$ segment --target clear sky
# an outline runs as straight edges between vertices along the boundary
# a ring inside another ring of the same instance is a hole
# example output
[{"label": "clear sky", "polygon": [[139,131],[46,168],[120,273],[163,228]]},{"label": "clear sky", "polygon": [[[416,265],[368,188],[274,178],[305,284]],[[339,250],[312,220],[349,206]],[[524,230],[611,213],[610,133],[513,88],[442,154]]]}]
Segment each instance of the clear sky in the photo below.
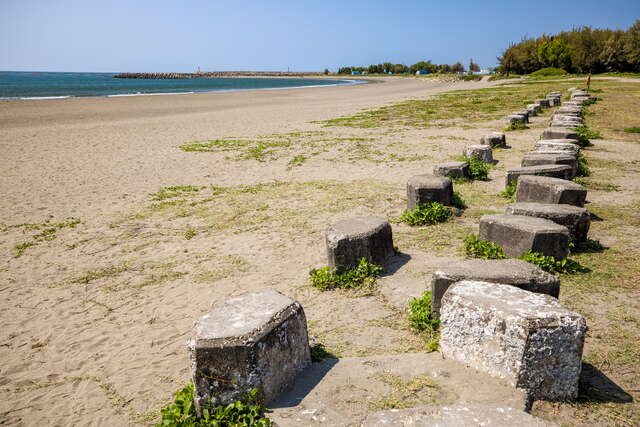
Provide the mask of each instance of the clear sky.
[{"label": "clear sky", "polygon": [[315,71],[327,68],[335,70],[340,66],[389,62],[410,64],[424,59],[437,63],[468,62],[472,58],[483,67],[495,65],[497,55],[512,41],[518,41],[525,35],[533,37],[581,25],[626,30],[640,15],[640,0],[535,0],[531,1],[429,0],[380,1],[340,0],[311,1],[243,0],[0,0],[0,70],[67,71],[195,71],[198,66],[203,70],[270,70]]}]

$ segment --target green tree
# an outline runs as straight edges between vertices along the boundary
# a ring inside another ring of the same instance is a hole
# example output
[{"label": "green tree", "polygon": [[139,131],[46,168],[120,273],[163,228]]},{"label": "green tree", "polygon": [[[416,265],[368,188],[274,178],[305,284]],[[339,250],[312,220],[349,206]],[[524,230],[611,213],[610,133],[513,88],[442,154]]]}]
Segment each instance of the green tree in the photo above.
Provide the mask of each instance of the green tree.
[{"label": "green tree", "polygon": [[545,67],[551,67],[563,69],[568,69],[571,64],[571,58],[569,48],[560,40],[556,39],[552,39],[540,43],[537,50],[539,62]]}]

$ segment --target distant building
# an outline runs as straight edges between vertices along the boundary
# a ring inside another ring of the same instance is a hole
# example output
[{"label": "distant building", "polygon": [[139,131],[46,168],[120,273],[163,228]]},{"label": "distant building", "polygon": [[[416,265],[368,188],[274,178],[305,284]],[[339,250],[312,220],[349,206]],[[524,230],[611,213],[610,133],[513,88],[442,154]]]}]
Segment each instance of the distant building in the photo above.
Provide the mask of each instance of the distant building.
[{"label": "distant building", "polygon": [[416,70],[416,75],[425,75],[429,74],[429,71],[425,70],[418,70],[417,72]]},{"label": "distant building", "polygon": [[352,70],[351,75],[360,75],[363,73],[360,71],[353,71]]}]

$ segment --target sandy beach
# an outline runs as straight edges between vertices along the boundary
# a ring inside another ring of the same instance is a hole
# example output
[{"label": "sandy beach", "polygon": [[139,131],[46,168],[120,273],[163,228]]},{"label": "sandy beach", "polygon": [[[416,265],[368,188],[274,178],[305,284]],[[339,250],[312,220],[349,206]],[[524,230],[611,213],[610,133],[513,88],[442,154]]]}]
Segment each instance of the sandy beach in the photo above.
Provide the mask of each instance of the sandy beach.
[{"label": "sandy beach", "polygon": [[[185,344],[193,322],[215,301],[270,286],[299,300],[306,310],[311,336],[342,356],[372,356],[421,351],[424,343],[404,327],[398,327],[406,301],[424,290],[435,265],[460,256],[453,249],[433,254],[414,245],[408,226],[394,225],[395,241],[405,255],[391,274],[380,279],[382,292],[357,298],[339,293],[321,292],[306,285],[309,269],[326,265],[323,232],[331,222],[354,215],[373,214],[394,219],[405,207],[405,183],[411,175],[430,173],[434,164],[460,154],[463,146],[504,125],[499,120],[472,127],[402,127],[393,132],[370,128],[325,127],[319,122],[410,99],[421,99],[443,91],[489,87],[493,82],[441,82],[428,79],[390,78],[357,86],[180,95],[0,102],[0,143],[2,170],[0,177],[0,249],[4,255],[0,268],[0,425],[86,426],[148,424],[157,419],[157,412],[190,377]],[[510,136],[511,150],[494,154],[500,162],[482,192],[499,193],[505,168],[514,167],[547,124],[541,117],[529,129]],[[241,150],[225,146],[213,152],[183,151],[177,147],[191,142],[220,139],[259,142]],[[441,239],[459,238],[472,229],[477,219],[470,218]],[[360,417],[370,409],[354,404],[345,410]],[[626,156],[640,156],[638,145],[629,143]],[[16,244],[33,242],[16,257]],[[50,235],[37,235],[57,223]],[[607,201],[607,193],[592,198]]]}]

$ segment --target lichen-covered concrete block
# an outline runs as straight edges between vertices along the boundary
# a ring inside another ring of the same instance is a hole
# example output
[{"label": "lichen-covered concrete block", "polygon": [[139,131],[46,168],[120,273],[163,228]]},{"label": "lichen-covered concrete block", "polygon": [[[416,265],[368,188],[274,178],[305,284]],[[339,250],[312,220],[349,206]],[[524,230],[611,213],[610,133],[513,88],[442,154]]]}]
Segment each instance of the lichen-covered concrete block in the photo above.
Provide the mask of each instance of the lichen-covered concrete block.
[{"label": "lichen-covered concrete block", "polygon": [[524,155],[521,162],[521,166],[524,167],[554,164],[561,164],[571,166],[572,170],[571,178],[575,177],[577,170],[577,156],[571,152],[566,152],[561,154],[557,154],[540,152],[532,152]]},{"label": "lichen-covered concrete block", "polygon": [[526,216],[499,214],[483,215],[480,220],[479,229],[479,239],[490,241],[500,246],[508,256],[515,258],[525,254],[530,250],[561,260],[567,258],[569,247],[569,230],[565,227],[545,219]]},{"label": "lichen-covered concrete block", "polygon": [[493,147],[506,147],[506,137],[505,133],[501,132],[493,132],[483,136],[480,140],[480,145],[487,145]]},{"label": "lichen-covered concrete block", "polygon": [[519,123],[524,124],[528,123],[528,117],[527,115],[517,114],[511,114],[506,117],[506,120],[507,124],[514,124]]},{"label": "lichen-covered concrete block", "polygon": [[476,158],[484,163],[493,163],[493,159],[492,150],[491,146],[487,145],[472,145],[465,147],[463,152],[463,156],[467,158]]},{"label": "lichen-covered concrete block", "polygon": [[[453,198],[453,185],[451,179],[443,176],[425,175],[417,175],[410,178],[407,183],[407,210],[414,210],[419,204],[429,202],[438,202],[444,205],[451,205]],[[459,167],[464,168],[464,164]],[[459,163],[467,163],[465,162],[456,162]]]},{"label": "lichen-covered concrete block", "polygon": [[461,281],[450,287],[442,300],[440,349],[444,357],[462,362],[475,369],[483,371],[495,377],[502,378],[512,386],[526,390],[532,400],[571,400],[577,398],[584,338],[587,329],[585,319],[580,315],[565,308],[555,299],[547,295],[529,292],[512,286],[483,282]]},{"label": "lichen-covered concrete block", "polygon": [[497,407],[474,405],[448,405],[446,406],[431,406],[403,409],[393,409],[373,413],[366,418],[362,427],[459,427],[482,426],[543,427],[553,427],[558,425],[533,416],[523,411],[508,407]]},{"label": "lichen-covered concrete block", "polygon": [[437,164],[434,166],[433,173],[435,176],[453,178],[465,178],[469,176],[469,167],[468,162],[460,161],[451,161]]},{"label": "lichen-covered concrete block", "polygon": [[364,258],[371,262],[378,264],[383,264],[387,258],[394,255],[392,232],[389,222],[382,218],[371,216],[349,218],[338,222],[328,228],[325,233],[329,268],[352,267],[358,264],[359,259]]},{"label": "lichen-covered concrete block", "polygon": [[561,104],[561,96],[549,95],[548,94],[547,98],[549,101],[551,106],[560,106]]},{"label": "lichen-covered concrete block", "polygon": [[544,130],[542,134],[542,139],[570,139],[578,141],[579,137],[578,133],[574,130],[556,127],[549,127]]},{"label": "lichen-covered concrete block", "polygon": [[549,108],[551,105],[549,100],[547,99],[538,99],[534,101],[536,102],[535,103],[540,105],[544,108]]},{"label": "lichen-covered concrete block", "polygon": [[302,306],[292,299],[273,290],[265,290],[228,299],[215,306],[194,324],[192,337],[188,344],[195,393],[194,400],[199,413],[205,408],[223,405],[245,398],[250,389],[257,388],[262,402],[267,403],[292,384],[296,377],[310,362],[306,317]]},{"label": "lichen-covered concrete block", "polygon": [[512,169],[508,170],[506,175],[505,186],[507,186],[514,182],[517,182],[521,176],[533,175],[554,177],[567,180],[571,179],[574,172],[572,167],[567,165],[539,165],[537,166],[530,166]]},{"label": "lichen-covered concrete block", "polygon": [[431,303],[433,312],[437,317],[440,310],[442,297],[450,286],[456,282],[467,280],[473,280],[511,285],[531,292],[542,293],[558,298],[560,289],[560,282],[559,278],[526,261],[514,259],[488,260],[471,259],[448,264],[439,268],[432,274],[431,285]]},{"label": "lichen-covered concrete block", "polygon": [[591,222],[591,218],[589,212],[584,208],[566,204],[553,204],[541,203],[517,202],[507,206],[504,213],[512,215],[522,215],[536,217],[546,219],[567,227],[573,240],[586,240]]},{"label": "lichen-covered concrete block", "polygon": [[547,140],[540,140],[535,143],[535,151],[553,150],[554,151],[558,150],[567,151],[577,154],[580,150],[580,146],[576,144],[576,140],[564,139],[549,139]]},{"label": "lichen-covered concrete block", "polygon": [[565,204],[583,207],[586,200],[587,190],[582,186],[572,181],[550,177],[542,176],[523,176],[518,180],[515,198],[517,202],[527,202],[542,203]]}]

